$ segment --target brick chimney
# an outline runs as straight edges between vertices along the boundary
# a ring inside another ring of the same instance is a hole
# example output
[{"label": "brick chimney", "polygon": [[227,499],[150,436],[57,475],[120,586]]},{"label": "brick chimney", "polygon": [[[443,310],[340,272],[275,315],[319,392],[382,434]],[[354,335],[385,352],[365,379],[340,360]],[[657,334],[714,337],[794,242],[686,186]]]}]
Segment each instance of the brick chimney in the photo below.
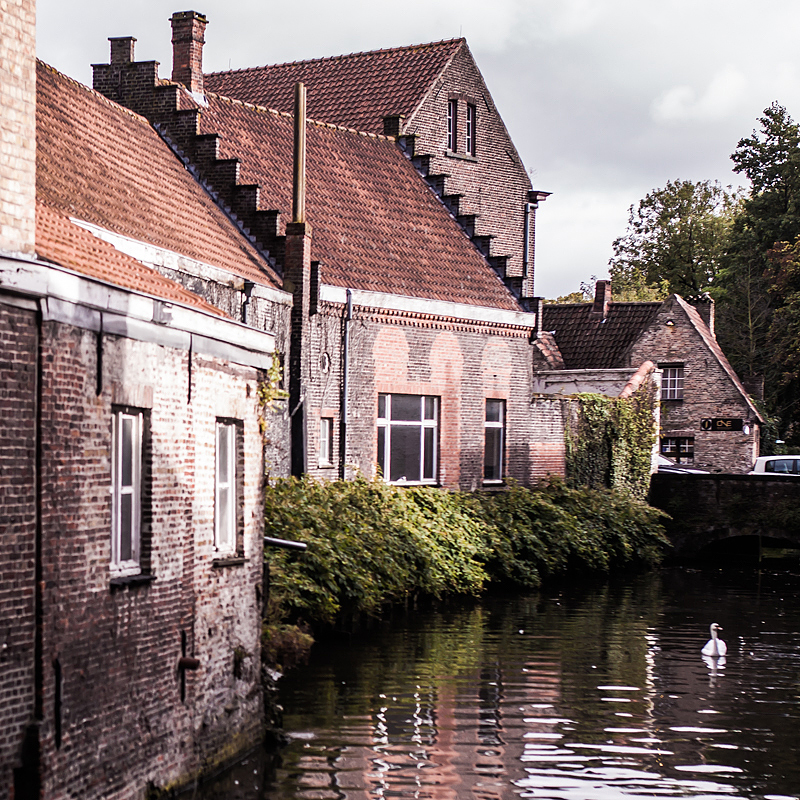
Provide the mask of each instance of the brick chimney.
[{"label": "brick chimney", "polygon": [[204,15],[194,11],[175,12],[171,19],[172,28],[173,60],[172,80],[185,86],[193,93],[203,94],[203,84],[202,53],[204,41],[204,34],[207,23],[207,19]]},{"label": "brick chimney", "polygon": [[607,316],[612,297],[611,280],[597,280],[595,286],[595,295],[592,308],[592,314],[596,314],[601,315],[604,320]]}]

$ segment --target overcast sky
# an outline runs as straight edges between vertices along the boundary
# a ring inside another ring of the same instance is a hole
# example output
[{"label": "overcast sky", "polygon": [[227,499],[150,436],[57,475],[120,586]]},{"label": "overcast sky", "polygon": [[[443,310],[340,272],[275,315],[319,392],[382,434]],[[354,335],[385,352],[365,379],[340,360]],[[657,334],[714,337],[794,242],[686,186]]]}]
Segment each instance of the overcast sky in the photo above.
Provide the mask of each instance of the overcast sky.
[{"label": "overcast sky", "polygon": [[[536,188],[554,193],[537,212],[536,293],[549,298],[577,290],[582,280],[606,275],[613,239],[625,232],[629,206],[671,179],[718,179],[724,184],[741,185],[729,159],[739,139],[750,134],[762,110],[776,99],[796,117],[800,90],[800,3],[784,0],[440,0],[407,0],[392,4],[366,0],[295,0],[286,3],[263,0],[206,0],[193,8],[208,17],[203,66],[209,71],[291,61],[465,36]],[[91,63],[109,62],[108,36],[136,36],[136,60],[159,60],[164,78],[171,73],[170,15],[191,8],[160,0],[138,0],[127,4],[97,0],[38,0],[38,57],[84,83],[91,85]]]}]

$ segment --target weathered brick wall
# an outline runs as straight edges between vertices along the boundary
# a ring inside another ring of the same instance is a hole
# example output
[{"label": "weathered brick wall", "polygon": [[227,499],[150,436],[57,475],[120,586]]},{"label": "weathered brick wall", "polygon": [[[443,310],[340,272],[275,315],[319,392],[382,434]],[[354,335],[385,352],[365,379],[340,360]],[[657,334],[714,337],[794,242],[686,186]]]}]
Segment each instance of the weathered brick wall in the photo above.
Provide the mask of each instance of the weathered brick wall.
[{"label": "weathered brick wall", "polygon": [[790,476],[745,475],[656,474],[652,477],[649,503],[667,512],[671,516],[665,523],[668,535],[674,546],[673,555],[677,557],[694,557],[711,544],[736,536],[760,536],[787,540],[800,546],[800,517],[797,512],[800,502],[800,480]]},{"label": "weathered brick wall", "polygon": [[[404,125],[404,133],[415,135],[414,152],[418,155],[430,155],[430,175],[450,175],[445,181],[445,195],[463,195],[459,209],[461,215],[476,214],[475,234],[495,237],[491,244],[491,256],[509,256],[508,275],[522,276],[523,258],[524,204],[531,186],[529,177],[470,52],[464,46],[442,74],[419,109]],[[456,153],[448,153],[446,146],[447,124],[447,103],[450,98],[458,99],[458,136]],[[467,103],[476,106],[477,116],[475,158],[466,155],[464,150]],[[527,297],[533,294],[533,266],[531,262]]]},{"label": "weathered brick wall", "polygon": [[[707,418],[752,418],[752,413],[730,377],[712,354],[677,302],[663,306],[656,320],[635,344],[631,352],[629,364],[635,368],[648,359],[658,364],[684,364],[684,400],[670,400],[662,402],[661,417],[661,436],[694,436],[695,444],[694,465],[708,471],[743,473],[750,470],[758,454],[758,426],[753,425],[750,435],[739,432],[705,432],[701,430],[701,420]],[[675,323],[671,327],[665,324],[670,319]]]},{"label": "weathered brick wall", "polygon": [[8,0],[3,6],[0,15],[0,130],[0,252],[30,255],[34,254],[35,220],[35,25],[36,8],[35,0]]},{"label": "weathered brick wall", "polygon": [[35,312],[6,305],[0,300],[0,487],[0,797],[8,798],[13,785],[13,768],[19,768],[24,729],[34,719],[34,611],[35,501],[34,470],[37,333]]},{"label": "weathered brick wall", "polygon": [[[256,370],[234,368],[218,360],[193,355],[190,402],[188,352],[108,336],[104,337],[102,392],[97,396],[97,335],[57,323],[46,323],[44,340],[43,439],[44,629],[44,721],[42,731],[46,797],[139,798],[149,780],[161,786],[257,738],[261,716],[258,666],[259,607],[262,455],[255,410]],[[110,570],[110,497],[112,405],[134,405],[149,414],[149,512],[143,523],[143,538],[149,538],[150,583],[112,586]],[[244,420],[244,561],[215,566],[213,549],[215,421],[218,416]],[[185,635],[187,655],[200,659],[200,670],[185,673],[185,700],[181,701],[181,677],[177,665]],[[56,745],[56,664],[61,671],[61,744]]]},{"label": "weathered brick wall", "polygon": [[531,407],[531,415],[533,426],[533,436],[530,444],[531,482],[551,476],[564,477],[566,473],[565,456],[564,421],[565,415],[569,413],[568,402],[560,399],[541,397],[535,397]]},{"label": "weathered brick wall", "polygon": [[[531,346],[528,331],[498,327],[485,328],[438,319],[418,320],[357,308],[350,326],[350,407],[345,475],[350,477],[359,472],[371,478],[375,473],[377,443],[376,424],[378,392],[439,396],[439,482],[447,488],[476,489],[483,484],[485,399],[506,400],[505,474],[527,486],[545,466],[534,467],[532,459],[538,452],[533,443],[541,435],[549,442],[561,408],[557,403],[545,404],[544,416],[531,412]],[[343,308],[327,304],[322,313],[311,317],[311,367],[307,387],[309,473],[318,477],[333,478],[340,474],[336,467],[318,467],[319,416],[334,417],[334,454],[340,449],[338,423],[341,406],[342,374]],[[553,455],[547,450],[548,463],[553,463]]]}]

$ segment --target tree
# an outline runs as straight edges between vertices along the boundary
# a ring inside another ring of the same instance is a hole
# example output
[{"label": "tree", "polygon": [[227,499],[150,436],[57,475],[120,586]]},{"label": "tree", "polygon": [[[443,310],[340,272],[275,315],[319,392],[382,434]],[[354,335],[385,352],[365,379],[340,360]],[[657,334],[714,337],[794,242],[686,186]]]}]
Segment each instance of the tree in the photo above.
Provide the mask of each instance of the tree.
[{"label": "tree", "polygon": [[631,206],[627,233],[613,242],[614,254],[609,263],[611,277],[615,292],[627,295],[629,299],[661,299],[671,293],[693,296],[700,295],[711,287],[719,270],[721,257],[725,249],[728,232],[738,206],[738,195],[717,182],[676,180],[648,194],[637,207]]},{"label": "tree", "polygon": [[749,137],[741,139],[731,157],[736,171],[745,175],[751,183],[751,194],[743,202],[728,237],[728,245],[715,286],[714,296],[718,303],[718,338],[733,366],[742,375],[764,376],[766,412],[777,417],[782,438],[786,438],[795,425],[800,385],[795,345],[800,315],[800,196],[800,128],[779,103],[772,103],[759,119],[760,127]]}]

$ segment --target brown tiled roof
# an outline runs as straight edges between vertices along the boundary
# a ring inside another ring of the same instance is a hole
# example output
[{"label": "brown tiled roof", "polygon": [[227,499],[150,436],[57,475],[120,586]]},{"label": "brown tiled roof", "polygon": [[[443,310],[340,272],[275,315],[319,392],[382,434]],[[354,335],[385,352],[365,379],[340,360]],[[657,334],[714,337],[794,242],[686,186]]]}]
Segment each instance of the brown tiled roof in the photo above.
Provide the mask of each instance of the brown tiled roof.
[{"label": "brown tiled roof", "polygon": [[561,370],[565,369],[564,360],[553,335],[550,332],[544,331],[534,340],[534,345],[547,365],[549,369],[556,370]]},{"label": "brown tiled roof", "polygon": [[37,195],[46,205],[66,215],[221,268],[257,283],[279,285],[278,279],[258,252],[216,205],[146,120],[40,62],[37,71]]},{"label": "brown tiled roof", "polygon": [[658,302],[612,303],[604,320],[599,313],[592,313],[593,303],[577,304],[547,304],[543,310],[543,329],[553,333],[567,369],[593,369],[625,366],[625,358],[629,350],[645,329],[655,318],[662,304]]},{"label": "brown tiled roof", "polygon": [[40,259],[50,261],[82,274],[101,281],[222,316],[223,312],[212,306],[193,293],[118,250],[69,220],[66,216],[37,201],[36,208],[36,251]]},{"label": "brown tiled roof", "polygon": [[400,114],[408,117],[417,107],[437,76],[464,43],[465,39],[453,39],[434,43],[366,52],[327,58],[209,74],[204,76],[204,85],[208,91],[286,112],[292,111],[294,86],[300,80],[308,87],[308,117],[363,131],[383,133],[383,116]]},{"label": "brown tiled roof", "polygon": [[[392,140],[372,134],[361,134],[331,125],[307,123],[307,219],[313,228],[312,257],[320,261],[322,282],[332,285],[507,309],[520,310],[516,301],[470,240]],[[240,179],[243,184],[260,184],[260,208],[280,210],[284,222],[290,218],[292,203],[292,169],[293,119],[287,115],[208,94],[208,107],[201,117],[202,133],[220,133],[220,158],[241,157]]]}]

